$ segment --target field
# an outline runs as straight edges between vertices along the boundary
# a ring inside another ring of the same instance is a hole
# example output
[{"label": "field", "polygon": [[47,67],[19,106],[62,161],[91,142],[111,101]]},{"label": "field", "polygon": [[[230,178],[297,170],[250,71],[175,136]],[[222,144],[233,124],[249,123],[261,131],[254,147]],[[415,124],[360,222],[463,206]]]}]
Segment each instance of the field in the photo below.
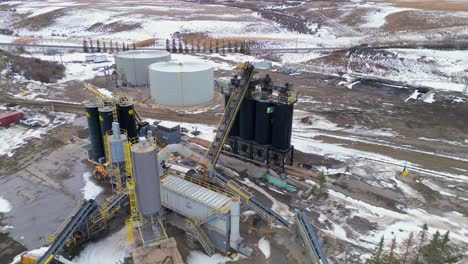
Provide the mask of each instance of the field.
[{"label": "field", "polygon": [[[81,46],[84,40],[103,43],[138,43],[137,47],[166,49],[166,40],[184,43],[190,48],[198,42],[226,47],[227,43],[250,43],[252,50],[250,55],[227,52],[172,54],[172,60],[206,62],[212,66],[217,80],[226,81],[235,74],[238,63],[272,61],[272,70],[259,70],[260,75],[268,73],[278,86],[289,82],[301,95],[294,112],[292,143],[296,150],[296,165],[316,173],[327,173],[329,199],[320,199],[313,195],[306,199],[269,185],[255,177],[269,172],[263,167],[228,156],[222,156],[219,163],[229,177],[245,185],[261,201],[283,215],[288,216],[297,208],[306,211],[316,228],[330,263],[365,263],[383,235],[387,246],[394,237],[400,248],[411,232],[416,236],[424,224],[428,224],[430,233],[449,231],[454,253],[462,264],[468,260],[468,191],[468,126],[466,120],[468,105],[468,9],[464,1],[415,1],[393,0],[363,1],[232,1],[210,1],[206,3],[187,1],[87,1],[13,1],[0,3],[0,29],[13,29],[13,35],[0,34],[0,45],[9,53],[0,53],[0,108],[20,111],[42,121],[37,130],[17,125],[0,130],[0,138],[4,143],[0,149],[0,263],[8,263],[21,252],[40,248],[45,245],[45,235],[54,232],[75,206],[77,200],[94,197],[100,201],[111,192],[108,185],[96,181],[90,176],[93,166],[87,162],[79,145],[69,143],[68,138],[73,134],[85,139],[88,132],[82,103],[95,97],[83,84],[95,85],[102,94],[127,94],[142,103],[136,109],[148,121],[165,120],[179,124],[188,130],[184,137],[188,142],[194,130],[202,132],[199,138],[210,141],[223,110],[223,95],[217,92],[215,98],[206,104],[183,108],[152,105],[147,87],[116,87],[114,82],[107,84],[103,69],[114,64],[114,52],[108,52],[106,62],[89,63]],[[237,263],[303,263],[305,258],[301,243],[284,230],[274,228],[271,236],[268,230],[258,230],[258,236],[267,238],[261,242],[255,235],[248,236],[249,242],[255,247],[256,255],[250,259],[239,259]],[[125,241],[124,232],[118,228],[114,234],[88,247],[75,259],[76,263],[88,263],[103,257],[121,262],[131,248]],[[12,57],[28,62],[46,61],[51,65],[63,65],[65,70],[46,82],[19,69]],[[224,256],[208,257],[185,245],[185,239],[175,227],[171,227],[186,263],[226,262]],[[50,45],[59,47],[59,54],[48,54],[44,47],[14,48],[3,43]],[[186,143],[202,155],[206,150],[199,145]],[[309,179],[300,181],[312,188],[316,183]],[[269,242],[271,249],[269,259],[264,253]],[[406,178],[401,175],[405,167],[410,172]],[[417,250],[414,246],[410,251],[413,256]]]}]

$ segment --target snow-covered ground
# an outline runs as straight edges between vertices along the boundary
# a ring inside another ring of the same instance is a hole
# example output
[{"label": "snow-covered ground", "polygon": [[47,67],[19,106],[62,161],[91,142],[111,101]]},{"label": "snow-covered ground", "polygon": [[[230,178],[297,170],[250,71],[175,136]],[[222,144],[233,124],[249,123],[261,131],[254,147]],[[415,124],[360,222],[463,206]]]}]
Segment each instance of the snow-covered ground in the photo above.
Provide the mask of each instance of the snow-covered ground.
[{"label": "snow-covered ground", "polygon": [[0,196],[0,213],[6,213],[10,212],[12,208],[11,204],[7,200]]},{"label": "snow-covered ground", "polygon": [[464,50],[448,50],[412,49],[386,49],[382,50],[371,51],[367,54],[357,53],[350,58],[348,72],[350,74],[356,73],[361,75],[388,79],[414,85],[431,87],[436,89],[461,92],[464,92],[467,87],[468,75],[468,51]]},{"label": "snow-covered ground", "polygon": [[37,114],[30,117],[36,120],[41,124],[40,127],[31,128],[27,127],[17,124],[7,128],[0,129],[0,140],[3,142],[0,147],[0,156],[7,155],[5,156],[12,157],[14,154],[16,149],[26,144],[27,144],[28,140],[34,138],[40,138],[52,129],[62,124],[69,123],[73,121],[75,117],[75,114],[56,112],[49,112],[53,119],[52,121],[46,116],[41,114]]},{"label": "snow-covered ground", "polygon": [[91,199],[95,199],[103,190],[103,188],[97,185],[92,179],[92,173],[88,172],[87,172],[83,174],[83,178],[85,182],[85,184],[82,190],[83,194],[83,198],[87,200]]},{"label": "snow-covered ground", "polygon": [[258,245],[258,246],[261,251],[267,260],[270,256],[271,252],[270,246],[270,242],[264,237],[263,237],[259,240]]},{"label": "snow-covered ground", "polygon": [[108,237],[105,238],[97,242],[89,244],[83,249],[79,255],[72,260],[72,264],[83,264],[106,263],[123,263],[125,257],[129,256],[132,251],[132,245],[129,244],[127,238],[126,228],[122,228],[122,229]]},{"label": "snow-covered ground", "polygon": [[[332,158],[343,162],[347,165],[340,170],[334,169],[327,173],[344,173],[348,175],[355,175],[368,184],[379,188],[396,190],[402,193],[406,199],[402,201],[398,211],[377,206],[345,195],[337,191],[330,190],[330,197],[328,203],[334,207],[338,204],[344,205],[346,212],[346,218],[357,216],[376,224],[375,229],[363,232],[348,226],[342,215],[333,210],[328,214],[321,216],[322,222],[327,218],[329,227],[324,232],[341,240],[350,242],[356,245],[374,248],[383,234],[387,240],[396,237],[399,243],[407,238],[410,232],[418,233],[424,223],[429,224],[429,231],[433,233],[437,230],[443,232],[450,231],[452,239],[468,246],[468,221],[458,212],[441,212],[422,209],[405,200],[419,201],[415,204],[427,202],[419,192],[403,181],[399,175],[405,165],[410,166],[414,171],[427,173],[422,183],[442,195],[457,199],[463,204],[468,198],[468,194],[457,190],[465,177],[462,170],[459,175],[438,171],[425,171],[423,166],[416,164],[411,164],[406,161],[371,152],[356,150],[350,147],[325,142],[314,137],[321,135],[334,136],[334,131],[345,131],[354,135],[365,134],[371,138],[382,138],[399,136],[392,131],[360,131],[360,128],[341,128],[324,118],[316,115],[310,120],[313,124],[306,124],[299,122],[302,117],[307,116],[306,112],[296,110],[293,131],[292,144],[300,151]],[[451,183],[450,188],[445,188],[432,183],[439,180]],[[381,139],[370,140],[368,137],[366,143],[373,144],[381,144]],[[341,137],[348,140],[356,140],[355,136]],[[459,146],[465,142],[451,142]],[[327,207],[315,209],[325,212]]]},{"label": "snow-covered ground", "polygon": [[223,256],[222,255],[217,253],[211,256],[211,257],[199,251],[191,251],[187,259],[187,264],[222,264],[232,260],[231,258]]}]

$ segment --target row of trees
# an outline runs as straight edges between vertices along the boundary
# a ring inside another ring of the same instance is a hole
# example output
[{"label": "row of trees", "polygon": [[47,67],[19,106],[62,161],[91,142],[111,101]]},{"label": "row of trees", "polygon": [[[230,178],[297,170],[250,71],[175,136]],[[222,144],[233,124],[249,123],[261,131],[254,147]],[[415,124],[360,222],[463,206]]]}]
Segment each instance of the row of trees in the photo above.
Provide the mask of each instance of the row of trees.
[{"label": "row of trees", "polygon": [[200,42],[200,40],[195,41],[193,39],[190,44],[186,41],[182,42],[180,38],[176,44],[176,38],[172,38],[172,46],[170,40],[166,38],[166,51],[174,53],[219,53],[223,54],[228,53],[239,53],[249,55],[251,52],[251,43],[245,41],[232,43],[229,39],[226,44],[225,40],[220,41],[217,39],[214,41],[212,40]]},{"label": "row of trees", "polygon": [[[102,53],[100,52],[106,53],[110,52],[110,53],[130,50],[130,46],[128,45],[123,42],[120,44],[116,42],[114,43],[113,44],[112,39],[107,46],[105,41],[101,43],[99,40],[96,40],[94,45],[92,38],[87,41],[85,38],[83,41],[83,52],[88,53]],[[136,46],[134,42],[132,46],[133,50],[137,49],[136,48]]]},{"label": "row of trees", "polygon": [[[399,249],[395,238],[393,238],[389,246],[389,250],[384,251],[384,245],[385,241],[383,235],[375,250],[370,258],[366,260],[366,264],[435,264],[454,263],[458,260],[452,253],[452,248],[450,245],[449,230],[443,235],[437,230],[432,236],[432,237],[428,242],[428,228],[427,224],[424,224],[417,238],[414,237],[413,233],[410,233],[408,238],[401,244]],[[404,252],[401,254],[397,254],[397,252]]]}]

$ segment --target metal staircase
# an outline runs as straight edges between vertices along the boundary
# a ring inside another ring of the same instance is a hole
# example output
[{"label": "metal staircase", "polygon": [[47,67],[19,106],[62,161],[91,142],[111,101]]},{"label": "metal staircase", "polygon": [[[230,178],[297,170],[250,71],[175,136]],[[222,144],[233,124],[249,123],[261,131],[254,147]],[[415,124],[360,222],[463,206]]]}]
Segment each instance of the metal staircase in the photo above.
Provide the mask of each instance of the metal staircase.
[{"label": "metal staircase", "polygon": [[205,250],[208,256],[212,256],[215,252],[215,248],[211,241],[200,225],[196,225],[196,220],[192,218],[188,218],[186,221],[187,226],[189,229],[191,233],[200,243]]},{"label": "metal staircase", "polygon": [[236,87],[231,91],[231,95],[229,100],[227,104],[222,118],[217,128],[216,135],[205,157],[210,160],[212,168],[209,169],[214,169],[214,168],[228,136],[236,116],[239,111],[241,104],[249,89],[254,73],[254,68],[251,64],[247,63],[244,66],[242,77]]},{"label": "metal staircase", "polygon": [[295,221],[297,225],[297,230],[299,234],[303,240],[307,249],[307,251],[311,257],[313,264],[328,264],[328,262],[319,243],[318,238],[313,228],[305,214],[301,210],[297,210],[295,214],[296,216]]}]

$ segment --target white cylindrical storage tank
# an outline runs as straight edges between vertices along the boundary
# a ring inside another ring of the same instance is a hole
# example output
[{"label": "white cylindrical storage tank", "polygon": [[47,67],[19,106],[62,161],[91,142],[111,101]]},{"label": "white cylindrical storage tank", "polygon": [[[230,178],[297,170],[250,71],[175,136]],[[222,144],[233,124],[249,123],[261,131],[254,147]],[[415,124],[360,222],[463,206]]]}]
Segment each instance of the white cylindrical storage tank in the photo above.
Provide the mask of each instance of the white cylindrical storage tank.
[{"label": "white cylindrical storage tank", "polygon": [[170,61],[171,57],[170,53],[166,51],[138,50],[127,51],[118,53],[115,57],[115,61],[116,65],[117,75],[120,81],[124,84],[135,86],[142,86],[148,84],[148,66],[154,63],[159,62],[165,62]]},{"label": "white cylindrical storage tank", "polygon": [[149,73],[150,91],[153,101],[158,104],[172,106],[191,106],[205,103],[213,99],[214,93],[214,73],[213,68],[210,64],[203,62],[184,62],[172,61],[163,63],[156,63],[149,66]]},{"label": "white cylindrical storage tank", "polygon": [[158,216],[161,208],[160,185],[160,180],[157,155],[157,147],[154,145],[147,142],[146,140],[140,139],[140,142],[131,147],[131,155],[133,170],[133,175],[135,180],[137,204],[139,211],[143,216]]}]

